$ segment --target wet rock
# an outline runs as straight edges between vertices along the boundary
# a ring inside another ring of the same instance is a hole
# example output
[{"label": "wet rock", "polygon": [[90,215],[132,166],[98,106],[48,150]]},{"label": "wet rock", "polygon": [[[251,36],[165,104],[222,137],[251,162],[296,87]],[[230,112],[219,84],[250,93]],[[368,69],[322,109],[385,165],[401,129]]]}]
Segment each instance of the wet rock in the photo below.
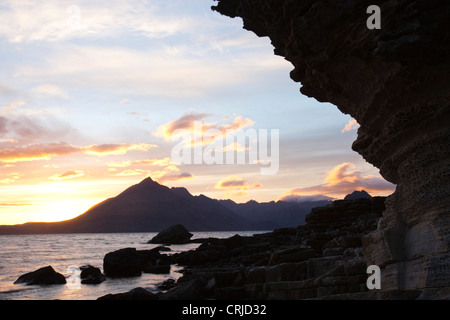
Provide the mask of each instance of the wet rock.
[{"label": "wet rock", "polygon": [[99,268],[94,267],[90,265],[88,265],[80,267],[81,273],[80,272],[81,283],[84,284],[99,284],[106,280],[106,278],[102,273]]},{"label": "wet rock", "polygon": [[179,224],[177,224],[166,229],[162,231],[152,238],[148,243],[159,244],[182,244],[189,243],[190,239],[193,235],[183,226]]},{"label": "wet rock", "polygon": [[103,269],[107,277],[133,277],[140,276],[145,265],[149,263],[156,264],[157,260],[162,258],[164,256],[159,253],[160,247],[149,250],[137,250],[134,248],[126,248],[111,252],[105,255],[103,263]]},{"label": "wet rock", "polygon": [[104,260],[103,268],[106,276],[111,277],[133,277],[140,276],[142,272],[142,259],[135,248],[125,248],[106,254]]},{"label": "wet rock", "polygon": [[64,276],[56,271],[50,266],[46,266],[37,270],[20,276],[14,283],[15,284],[38,285],[66,284],[66,280]]}]

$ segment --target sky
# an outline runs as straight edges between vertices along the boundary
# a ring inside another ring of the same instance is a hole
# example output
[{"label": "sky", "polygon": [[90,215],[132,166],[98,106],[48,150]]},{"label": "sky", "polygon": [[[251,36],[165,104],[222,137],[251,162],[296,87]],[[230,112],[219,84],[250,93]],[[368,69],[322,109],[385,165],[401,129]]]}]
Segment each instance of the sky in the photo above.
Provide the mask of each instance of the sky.
[{"label": "sky", "polygon": [[[270,41],[243,29],[241,18],[231,19],[210,10],[212,0],[160,0],[64,1],[2,0],[0,7],[0,57],[2,64],[0,71],[0,224],[17,224],[32,221],[58,221],[73,218],[98,203],[149,177],[168,187],[185,187],[193,194],[244,202],[252,199],[263,202],[280,200],[299,201],[318,199],[338,199],[355,190],[365,190],[374,195],[390,195],[396,187],[379,176],[379,171],[350,149],[356,137],[358,125],[350,116],[342,114],[335,106],[303,96],[299,91],[300,85],[288,78],[293,66],[281,57],[274,55]],[[180,150],[193,152],[190,163]],[[247,136],[248,140],[226,140],[231,137]],[[271,157],[263,159],[261,151],[263,146]],[[226,152],[234,153],[237,158],[225,158]],[[245,155],[242,162],[237,161],[239,154]]]}]

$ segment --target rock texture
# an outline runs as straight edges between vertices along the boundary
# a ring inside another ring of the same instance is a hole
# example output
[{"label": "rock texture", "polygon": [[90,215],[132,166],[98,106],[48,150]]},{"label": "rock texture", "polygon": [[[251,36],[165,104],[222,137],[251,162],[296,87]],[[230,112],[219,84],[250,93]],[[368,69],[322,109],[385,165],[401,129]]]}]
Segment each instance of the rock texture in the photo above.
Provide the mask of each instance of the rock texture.
[{"label": "rock texture", "polygon": [[450,3],[445,0],[423,1],[402,0],[380,2],[381,14],[381,30],[370,30],[365,26],[369,15],[365,11],[372,2],[363,0],[342,1],[246,0],[220,0],[214,10],[231,17],[242,17],[245,29],[251,30],[259,36],[269,36],[275,49],[275,54],[283,56],[295,66],[290,75],[293,80],[302,83],[301,92],[320,101],[333,103],[343,112],[355,118],[360,125],[357,139],[351,147],[379,169],[382,176],[397,186],[395,193],[386,200],[386,208],[376,230],[362,239],[366,263],[379,265],[382,269],[382,290],[422,289],[430,297],[440,297],[450,285],[450,198],[449,87],[449,57]]}]

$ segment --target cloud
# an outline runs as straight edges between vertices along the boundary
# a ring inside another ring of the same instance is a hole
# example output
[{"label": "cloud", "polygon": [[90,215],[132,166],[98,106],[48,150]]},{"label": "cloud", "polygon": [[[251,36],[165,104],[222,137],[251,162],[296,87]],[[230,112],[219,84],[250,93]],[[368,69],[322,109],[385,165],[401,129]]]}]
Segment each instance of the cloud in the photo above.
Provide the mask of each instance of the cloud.
[{"label": "cloud", "polygon": [[266,78],[260,75],[287,68],[287,62],[278,57],[271,57],[268,53],[256,51],[240,56],[218,59],[216,55],[210,53],[205,56],[195,54],[199,48],[193,48],[180,55],[173,56],[165,55],[160,50],[156,50],[157,45],[146,48],[132,48],[125,46],[104,46],[84,45],[70,43],[54,48],[51,53],[44,57],[40,57],[17,66],[15,76],[37,81],[45,81],[53,83],[64,83],[75,88],[90,88],[95,87],[99,89],[113,90],[125,95],[143,94],[161,97],[169,97],[186,98],[204,96],[210,96],[216,90],[219,95],[226,88],[262,81]]},{"label": "cloud", "polygon": [[110,155],[121,155],[125,154],[130,151],[134,150],[141,151],[146,151],[159,146],[152,144],[102,144],[100,145],[93,145],[83,148],[84,153],[88,154],[101,156]]},{"label": "cloud", "polygon": [[38,144],[34,144],[23,146],[18,146],[8,147],[0,149],[0,162],[13,163],[17,162],[41,160],[46,160],[56,156],[63,156],[73,154],[86,154],[98,156],[113,155],[121,155],[125,154],[129,151],[135,150],[142,151],[146,151],[156,146],[155,145],[145,144],[111,144],[93,145],[85,147],[77,147],[64,142],[57,142],[59,143]]},{"label": "cloud", "polygon": [[[168,141],[180,136],[188,134],[191,136],[191,145],[198,144],[207,144],[212,143],[215,139],[222,138],[229,134],[233,133],[249,126],[252,126],[255,122],[252,120],[239,115],[229,122],[228,123],[218,124],[218,122],[208,122],[203,119],[213,116],[212,114],[198,113],[192,112],[159,127],[155,135],[163,138]],[[226,146],[228,147],[238,149],[238,145]]]},{"label": "cloud", "polygon": [[7,129],[8,119],[4,117],[0,117],[0,135],[3,135],[9,131]]},{"label": "cloud", "polygon": [[251,184],[246,180],[241,177],[233,175],[228,177],[224,178],[217,182],[214,188],[227,191],[225,195],[227,197],[242,197],[248,195],[247,190],[261,188],[263,185],[258,182]]},{"label": "cloud", "polygon": [[123,171],[122,171],[118,173],[115,173],[114,176],[118,176],[122,177],[127,176],[136,176],[146,174],[148,174],[148,171],[139,169],[128,169]]},{"label": "cloud", "polygon": [[32,206],[35,204],[29,203],[0,203],[0,207],[17,207],[28,206]]},{"label": "cloud", "polygon": [[187,172],[169,172],[155,179],[159,182],[170,181],[175,181],[187,179],[191,179],[194,177],[191,173]]},{"label": "cloud", "polygon": [[62,113],[61,109],[32,108],[27,106],[27,101],[23,100],[11,100],[6,105],[0,106],[0,134],[13,136],[21,140],[32,141],[38,140],[44,138],[60,138],[74,130],[69,124],[62,122],[54,116],[58,113]]},{"label": "cloud", "polygon": [[143,166],[156,166],[163,167],[167,166],[174,165],[170,157],[166,157],[162,159],[137,160],[132,161],[112,162],[107,163],[108,166],[118,168],[122,167]]},{"label": "cloud", "polygon": [[160,126],[155,134],[157,136],[162,137],[166,140],[170,141],[174,136],[180,135],[179,130],[183,130],[192,131],[194,130],[194,125],[196,121],[201,121],[205,118],[211,116],[211,114],[199,113],[189,113],[181,117],[166,124]]},{"label": "cloud", "polygon": [[322,184],[309,187],[292,189],[286,192],[282,197],[291,196],[298,196],[323,195],[334,197],[342,197],[356,190],[364,190],[372,194],[385,193],[390,193],[395,190],[395,186],[381,178],[376,177],[372,175],[363,175],[363,172],[356,170],[351,170],[356,167],[354,164],[346,162],[338,165],[328,172]]},{"label": "cloud", "polygon": [[[18,116],[14,119],[8,121],[8,127],[11,133],[15,134],[18,138],[28,140],[37,140],[44,137],[49,136],[57,135],[57,130],[48,129],[50,126],[43,125],[40,120],[36,118],[32,118],[25,116]],[[59,133],[62,134],[62,132]]]},{"label": "cloud", "polygon": [[236,189],[248,189],[248,185],[247,181],[240,177],[236,176],[231,176],[221,180],[216,184],[215,188],[220,189],[225,189],[229,188]]},{"label": "cloud", "polygon": [[84,176],[86,174],[82,171],[78,170],[74,171],[67,171],[61,174],[54,175],[50,177],[49,178],[49,179],[58,181],[76,178]]},{"label": "cloud", "polygon": [[57,0],[51,0],[40,3],[32,0],[10,1],[6,0],[0,12],[0,19],[2,23],[0,29],[0,37],[4,37],[10,42],[31,42],[44,41],[49,42],[67,40],[74,38],[93,38],[115,36],[125,31],[134,32],[149,38],[163,38],[185,30],[194,23],[190,19],[173,14],[169,14],[156,10],[155,6],[149,3],[136,0],[128,1],[108,1],[108,6],[85,0],[76,1],[75,6],[73,1]]},{"label": "cloud", "polygon": [[23,176],[23,174],[15,172],[14,172],[7,174],[7,178],[0,179],[0,184],[10,184],[15,182]]},{"label": "cloud", "polygon": [[19,146],[4,148],[0,149],[0,162],[12,163],[26,161],[43,160],[47,160],[54,156],[60,156],[72,154],[80,152],[80,148],[71,145],[63,142],[57,142],[59,143],[40,144],[36,144],[24,146]]},{"label": "cloud", "polygon": [[342,130],[341,132],[344,133],[349,131],[356,130],[360,126],[355,119],[351,119],[345,126]]},{"label": "cloud", "polygon": [[41,97],[44,96],[56,97],[58,98],[67,99],[68,97],[67,93],[57,86],[52,84],[43,84],[37,86],[32,89],[31,90],[31,94]]}]

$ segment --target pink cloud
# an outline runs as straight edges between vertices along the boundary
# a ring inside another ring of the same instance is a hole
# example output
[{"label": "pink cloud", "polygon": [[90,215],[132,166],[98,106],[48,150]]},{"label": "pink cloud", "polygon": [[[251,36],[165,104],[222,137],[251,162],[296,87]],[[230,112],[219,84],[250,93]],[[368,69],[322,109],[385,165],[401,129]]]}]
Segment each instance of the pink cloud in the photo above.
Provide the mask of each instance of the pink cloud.
[{"label": "pink cloud", "polygon": [[370,175],[364,175],[362,171],[354,170],[355,165],[351,163],[342,163],[330,170],[324,180],[322,184],[309,187],[295,188],[287,191],[280,199],[292,196],[300,196],[322,195],[330,197],[342,197],[356,190],[364,190],[373,195],[391,193],[396,190],[394,185],[381,178]]}]

